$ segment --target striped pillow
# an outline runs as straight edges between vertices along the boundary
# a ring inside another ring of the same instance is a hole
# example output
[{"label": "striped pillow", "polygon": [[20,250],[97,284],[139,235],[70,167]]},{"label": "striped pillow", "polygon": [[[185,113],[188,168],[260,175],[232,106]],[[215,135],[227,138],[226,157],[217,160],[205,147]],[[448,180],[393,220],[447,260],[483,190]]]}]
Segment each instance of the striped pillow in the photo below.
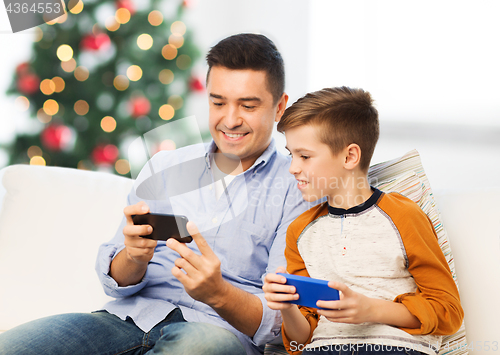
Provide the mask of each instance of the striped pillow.
[{"label": "striped pillow", "polygon": [[[440,219],[440,215],[434,200],[433,194],[418,153],[416,150],[412,150],[403,156],[399,158],[371,166],[369,170],[368,177],[371,185],[385,192],[391,191],[400,193],[418,204],[431,220],[437,235],[439,244],[449,265],[453,278],[458,285],[454,262],[446,231]],[[443,337],[439,355],[459,355],[468,354],[464,322],[456,334]]]}]

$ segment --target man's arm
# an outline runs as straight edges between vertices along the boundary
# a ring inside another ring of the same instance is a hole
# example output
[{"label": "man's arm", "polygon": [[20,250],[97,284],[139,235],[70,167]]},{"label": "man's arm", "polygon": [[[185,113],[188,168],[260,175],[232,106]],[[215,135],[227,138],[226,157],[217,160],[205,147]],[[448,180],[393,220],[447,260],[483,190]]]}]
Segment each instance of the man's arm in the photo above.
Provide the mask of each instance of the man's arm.
[{"label": "man's arm", "polygon": [[240,289],[224,281],[226,283],[227,289],[216,304],[210,306],[224,319],[235,328],[241,332],[251,337],[256,333],[261,323],[263,310],[261,300],[256,296]]},{"label": "man's arm", "polygon": [[263,310],[261,300],[256,296],[240,289],[232,285],[223,279],[220,268],[221,264],[218,258],[201,235],[193,222],[188,222],[187,227],[190,234],[200,250],[201,255],[196,254],[186,246],[171,238],[166,243],[168,247],[179,253],[181,257],[175,261],[175,265],[172,269],[172,273],[183,285],[187,293],[194,299],[209,305],[224,319],[235,328],[241,332],[251,337],[255,334],[261,323]]}]

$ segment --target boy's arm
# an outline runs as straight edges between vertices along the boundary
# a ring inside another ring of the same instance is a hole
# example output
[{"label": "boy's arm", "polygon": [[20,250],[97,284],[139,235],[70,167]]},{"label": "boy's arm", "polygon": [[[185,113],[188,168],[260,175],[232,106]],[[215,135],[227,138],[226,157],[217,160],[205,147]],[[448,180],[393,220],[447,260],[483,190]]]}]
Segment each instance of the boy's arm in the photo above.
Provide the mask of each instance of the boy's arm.
[{"label": "boy's arm", "polygon": [[289,301],[297,300],[299,297],[294,286],[286,285],[286,277],[276,274],[279,273],[285,273],[286,271],[284,267],[279,267],[275,273],[270,273],[265,276],[263,288],[268,307],[271,309],[280,311],[283,319],[283,325],[288,324],[282,329],[288,339],[294,339],[294,341],[300,344],[305,344],[309,338],[310,332],[310,324],[296,305],[288,302]]},{"label": "boy's arm", "polygon": [[329,287],[334,288],[341,291],[341,296],[339,301],[318,301],[317,306],[326,309],[319,309],[317,314],[325,316],[331,322],[358,324],[366,322],[385,324],[398,327],[402,327],[414,329],[420,328],[421,324],[418,318],[413,315],[403,304],[385,300],[367,297],[352,290],[344,284],[337,282],[329,282]]},{"label": "boy's arm", "polygon": [[[291,274],[310,277],[304,262],[297,247],[297,241],[298,237],[304,228],[313,220],[320,216],[329,213],[325,204],[319,205],[298,217],[295,221],[291,223],[287,231],[286,242],[285,255],[287,262],[287,272]],[[296,326],[293,320],[297,317],[297,312],[288,315],[282,314],[283,318],[282,332],[283,342],[287,350],[291,354],[300,354],[300,352],[293,351],[294,349],[298,350],[298,346],[310,343],[313,333],[317,326],[319,316],[316,309],[307,307],[300,306],[297,308],[309,324],[309,334],[304,342],[300,339],[295,339],[293,335],[296,335],[292,329]]]},{"label": "boy's arm", "polygon": [[464,313],[460,303],[460,299],[457,287],[453,278],[447,262],[437,241],[437,236],[430,220],[416,204],[408,200],[405,206],[388,205],[382,198],[379,206],[387,212],[395,224],[401,236],[408,259],[408,270],[412,275],[417,285],[417,292],[404,294],[397,296],[394,301],[402,304],[422,323],[418,329],[411,329],[407,327],[400,328],[411,334],[426,334],[445,335],[455,333],[462,324]]}]

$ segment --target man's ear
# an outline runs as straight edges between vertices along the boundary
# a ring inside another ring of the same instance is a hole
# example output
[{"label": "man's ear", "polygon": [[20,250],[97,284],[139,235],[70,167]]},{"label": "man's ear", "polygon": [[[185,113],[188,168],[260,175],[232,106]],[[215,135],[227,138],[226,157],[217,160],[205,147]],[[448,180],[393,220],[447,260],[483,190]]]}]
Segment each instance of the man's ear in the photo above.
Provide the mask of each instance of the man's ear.
[{"label": "man's ear", "polygon": [[349,170],[353,170],[355,167],[359,165],[361,158],[361,150],[358,144],[352,143],[346,148],[345,153],[345,168]]},{"label": "man's ear", "polygon": [[279,101],[278,102],[276,109],[277,110],[276,113],[275,122],[279,122],[286,108],[289,97],[288,96],[286,93],[283,93]]}]

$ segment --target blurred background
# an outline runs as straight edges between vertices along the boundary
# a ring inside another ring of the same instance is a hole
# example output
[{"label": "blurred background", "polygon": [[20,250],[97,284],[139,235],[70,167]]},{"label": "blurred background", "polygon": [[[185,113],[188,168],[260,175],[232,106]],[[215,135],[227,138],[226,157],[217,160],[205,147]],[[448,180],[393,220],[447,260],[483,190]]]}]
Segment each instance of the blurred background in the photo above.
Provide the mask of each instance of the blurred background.
[{"label": "blurred background", "polygon": [[[208,105],[204,85],[206,70],[204,57],[209,48],[225,37],[240,32],[263,33],[273,40],[284,57],[286,69],[286,90],[292,103],[307,92],[334,86],[361,87],[372,94],[380,115],[381,135],[372,163],[393,159],[413,149],[419,151],[433,189],[500,186],[500,52],[498,44],[500,39],[500,1],[409,1],[391,0],[377,1],[293,0],[222,0],[100,1],[82,0],[70,3],[68,15],[51,23],[13,34],[4,8],[0,7],[0,167],[17,162],[78,167],[130,176],[127,146],[143,133],[168,121],[195,115],[204,141],[210,138],[207,128]],[[181,143],[175,139],[163,141],[151,150],[173,149]],[[189,137],[189,132],[179,127],[175,137]],[[284,148],[284,138],[276,133],[280,149]]]}]

